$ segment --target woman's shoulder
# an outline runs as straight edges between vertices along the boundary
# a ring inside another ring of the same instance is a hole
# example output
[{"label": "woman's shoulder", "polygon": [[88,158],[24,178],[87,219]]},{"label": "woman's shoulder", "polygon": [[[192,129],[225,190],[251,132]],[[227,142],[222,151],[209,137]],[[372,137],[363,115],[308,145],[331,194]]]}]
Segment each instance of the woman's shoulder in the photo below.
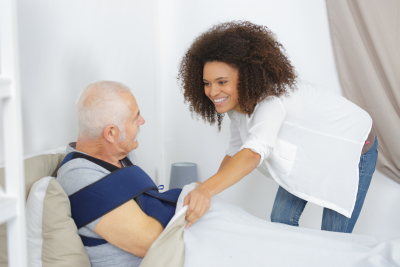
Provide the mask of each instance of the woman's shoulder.
[{"label": "woman's shoulder", "polygon": [[299,90],[303,90],[306,87],[311,85],[301,80],[297,80],[295,87],[292,88],[288,86],[287,87],[286,93],[279,96],[269,96],[261,101],[256,105],[256,109],[258,107],[268,107],[273,108],[282,107],[282,102],[292,98],[296,95],[298,94]]},{"label": "woman's shoulder", "polygon": [[282,105],[281,103],[284,97],[284,96],[279,97],[275,96],[270,96],[265,99],[259,102],[256,106],[254,112],[256,114],[265,112],[267,110],[277,110],[282,109]]},{"label": "woman's shoulder", "polygon": [[262,117],[269,116],[267,117],[275,116],[281,118],[294,113],[300,112],[302,108],[302,99],[300,96],[300,92],[307,90],[312,85],[303,81],[299,80],[298,81],[295,88],[287,87],[287,93],[283,95],[279,96],[271,96],[259,102],[255,108],[254,117]]},{"label": "woman's shoulder", "polygon": [[250,117],[254,124],[256,124],[259,122],[272,119],[275,120],[282,120],[286,115],[286,111],[282,103],[282,101],[280,97],[273,96],[265,99],[257,104],[255,108],[254,112]]}]

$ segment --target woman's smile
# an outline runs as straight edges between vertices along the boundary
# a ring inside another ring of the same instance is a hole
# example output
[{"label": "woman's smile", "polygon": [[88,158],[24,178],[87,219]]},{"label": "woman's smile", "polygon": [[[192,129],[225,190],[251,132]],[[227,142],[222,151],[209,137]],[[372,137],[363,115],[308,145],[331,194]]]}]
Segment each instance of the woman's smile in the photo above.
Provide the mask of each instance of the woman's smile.
[{"label": "woman's smile", "polygon": [[226,101],[228,98],[229,97],[225,97],[221,98],[214,98],[213,101],[216,106],[223,105]]}]

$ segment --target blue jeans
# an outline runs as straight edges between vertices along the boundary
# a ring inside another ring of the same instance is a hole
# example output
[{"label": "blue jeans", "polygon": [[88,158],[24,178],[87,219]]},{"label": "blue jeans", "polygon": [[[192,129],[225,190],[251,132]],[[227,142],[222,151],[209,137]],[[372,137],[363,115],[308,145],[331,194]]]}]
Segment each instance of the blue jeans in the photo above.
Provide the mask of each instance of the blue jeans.
[{"label": "blue jeans", "polygon": [[[347,233],[351,233],[359,216],[375,169],[378,153],[378,141],[376,136],[374,145],[365,153],[361,155],[359,165],[359,183],[357,196],[355,206],[351,218],[349,218],[337,212],[324,207],[321,229],[322,230]],[[271,221],[274,222],[282,223],[294,226],[298,226],[299,219],[307,203],[308,202],[291,194],[281,187],[279,187],[274,203],[271,215]]]}]

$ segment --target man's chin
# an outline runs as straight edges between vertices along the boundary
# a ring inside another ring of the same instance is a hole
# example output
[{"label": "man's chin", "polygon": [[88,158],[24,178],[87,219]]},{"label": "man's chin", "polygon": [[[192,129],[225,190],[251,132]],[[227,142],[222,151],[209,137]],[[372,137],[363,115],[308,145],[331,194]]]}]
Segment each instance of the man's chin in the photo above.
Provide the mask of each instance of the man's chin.
[{"label": "man's chin", "polygon": [[137,149],[139,145],[138,141],[136,141],[133,143],[133,147],[132,150],[133,150]]}]

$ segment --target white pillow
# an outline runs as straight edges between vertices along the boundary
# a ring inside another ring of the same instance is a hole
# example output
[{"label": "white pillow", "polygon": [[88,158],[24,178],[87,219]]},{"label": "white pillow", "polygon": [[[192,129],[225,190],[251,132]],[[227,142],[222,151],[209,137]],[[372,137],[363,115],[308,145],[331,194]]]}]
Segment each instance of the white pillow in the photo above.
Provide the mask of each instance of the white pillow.
[{"label": "white pillow", "polygon": [[26,214],[27,230],[28,252],[28,258],[29,266],[42,267],[42,259],[41,259],[43,239],[42,236],[42,225],[43,203],[46,193],[48,185],[52,177],[46,177],[36,182],[35,182],[31,188],[26,205]]},{"label": "white pillow", "polygon": [[75,266],[90,267],[90,262],[86,251],[78,234],[77,228],[71,216],[69,199],[59,183],[53,177],[46,177],[35,182],[31,188],[26,205],[27,225],[28,257],[29,267],[42,267],[51,266],[64,267]]}]

